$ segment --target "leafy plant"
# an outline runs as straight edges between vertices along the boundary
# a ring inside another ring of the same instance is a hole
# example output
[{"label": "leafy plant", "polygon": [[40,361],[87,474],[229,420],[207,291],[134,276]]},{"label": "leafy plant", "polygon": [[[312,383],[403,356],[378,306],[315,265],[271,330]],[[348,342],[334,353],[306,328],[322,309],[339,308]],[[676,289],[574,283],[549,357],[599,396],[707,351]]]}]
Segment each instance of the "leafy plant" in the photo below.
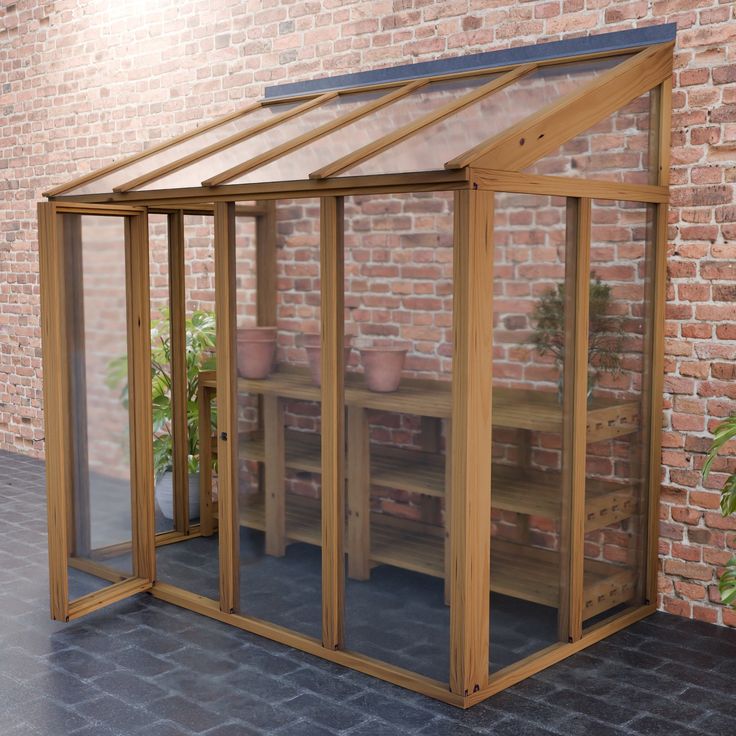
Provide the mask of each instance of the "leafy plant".
[{"label": "leafy plant", "polygon": [[[706,480],[709,474],[713,463],[722,447],[736,436],[736,414],[732,414],[729,418],[719,424],[714,431],[714,439],[709,449],[703,469],[703,479]],[[728,561],[720,579],[719,586],[722,602],[727,605],[736,603],[736,555]],[[732,473],[726,480],[721,492],[720,505],[721,512],[724,517],[736,513],[736,473]]]},{"label": "leafy plant", "polygon": [[[590,284],[589,307],[588,364],[595,369],[595,377],[602,371],[617,373],[621,367],[621,349],[623,338],[622,322],[620,318],[609,314],[612,297],[612,289],[593,273]],[[530,342],[541,357],[552,353],[559,368],[564,364],[566,332],[565,327],[565,306],[566,300],[564,283],[559,283],[554,287],[541,295],[530,317],[535,326]]]},{"label": "leafy plant", "polygon": [[[159,319],[151,322],[151,344],[154,472],[157,478],[172,467],[173,447],[173,412],[172,395],[170,314],[168,308],[163,308]],[[199,468],[199,412],[197,400],[199,371],[215,369],[215,315],[209,311],[197,310],[185,321],[185,354],[187,385],[188,473],[196,473]],[[124,406],[128,406],[127,355],[122,355],[113,359],[108,366],[107,383],[110,388],[121,387],[120,399]],[[216,426],[216,412],[213,407],[210,419],[212,428]]]}]

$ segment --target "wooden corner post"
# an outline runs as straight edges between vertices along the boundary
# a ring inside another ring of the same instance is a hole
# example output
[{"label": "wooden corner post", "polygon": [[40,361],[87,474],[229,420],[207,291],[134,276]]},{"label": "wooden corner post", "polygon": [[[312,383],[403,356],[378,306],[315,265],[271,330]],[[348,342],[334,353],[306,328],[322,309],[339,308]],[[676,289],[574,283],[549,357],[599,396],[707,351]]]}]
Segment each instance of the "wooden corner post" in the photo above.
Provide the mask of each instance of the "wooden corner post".
[{"label": "wooden corner post", "polygon": [[486,687],[489,673],[490,516],[491,504],[491,440],[493,233],[493,193],[472,189],[455,192],[453,268],[454,277],[453,316],[452,431],[450,452],[452,456],[450,535],[450,690],[457,695],[468,696]]},{"label": "wooden corner post", "polygon": [[567,203],[567,237],[565,263],[565,294],[564,315],[565,333],[563,379],[562,464],[562,497],[560,539],[560,590],[558,624],[560,641],[574,643],[582,637],[584,566],[584,530],[585,526],[587,427],[587,398],[591,215],[591,199],[568,198]]},{"label": "wooden corner post", "polygon": [[67,559],[68,553],[67,520],[70,509],[72,491],[71,452],[69,419],[71,415],[69,373],[65,311],[65,285],[63,255],[59,234],[61,216],[57,215],[53,203],[40,203],[38,209],[39,235],[39,258],[41,293],[41,320],[43,363],[43,388],[45,431],[45,445],[49,558],[50,607],[52,620],[66,621],[68,617],[68,580]]},{"label": "wooden corner post", "polygon": [[235,239],[235,204],[228,202],[217,202],[214,209],[215,288],[217,378],[218,478],[218,514],[220,581],[220,610],[229,614],[237,609],[239,601],[239,550],[237,385],[235,358],[236,304]]},{"label": "wooden corner post", "polygon": [[342,197],[322,197],[320,209],[321,354],[321,459],[322,481],[322,636],[323,646],[328,649],[340,649],[344,642],[344,628],[343,623],[344,601],[344,415],[344,205]]}]

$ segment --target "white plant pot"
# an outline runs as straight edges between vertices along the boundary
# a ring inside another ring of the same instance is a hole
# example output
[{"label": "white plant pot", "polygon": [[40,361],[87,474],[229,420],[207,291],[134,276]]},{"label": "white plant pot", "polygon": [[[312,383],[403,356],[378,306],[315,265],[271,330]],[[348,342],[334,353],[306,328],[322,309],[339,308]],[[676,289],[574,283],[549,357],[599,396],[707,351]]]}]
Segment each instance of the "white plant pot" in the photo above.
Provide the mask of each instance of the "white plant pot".
[{"label": "white plant pot", "polygon": [[[173,480],[173,471],[166,471],[157,480],[155,486],[155,495],[156,501],[161,512],[166,519],[174,519]],[[200,496],[200,490],[199,473],[189,474],[188,480],[189,494],[189,517],[191,521],[199,518]]]}]

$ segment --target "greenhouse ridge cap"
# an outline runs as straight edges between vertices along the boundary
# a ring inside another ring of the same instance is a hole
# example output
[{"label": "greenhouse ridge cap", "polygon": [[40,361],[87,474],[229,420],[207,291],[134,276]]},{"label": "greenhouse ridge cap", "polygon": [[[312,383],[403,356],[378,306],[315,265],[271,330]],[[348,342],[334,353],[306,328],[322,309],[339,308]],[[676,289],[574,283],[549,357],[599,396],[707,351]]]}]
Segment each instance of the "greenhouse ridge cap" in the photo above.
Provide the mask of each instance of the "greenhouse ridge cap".
[{"label": "greenhouse ridge cap", "polygon": [[288,83],[266,87],[264,96],[267,100],[280,99],[303,94],[333,91],[387,82],[408,81],[428,76],[486,69],[514,64],[543,61],[571,56],[620,50],[674,41],[677,27],[675,22],[635,29],[612,32],[468,55],[415,63],[306,81]]}]

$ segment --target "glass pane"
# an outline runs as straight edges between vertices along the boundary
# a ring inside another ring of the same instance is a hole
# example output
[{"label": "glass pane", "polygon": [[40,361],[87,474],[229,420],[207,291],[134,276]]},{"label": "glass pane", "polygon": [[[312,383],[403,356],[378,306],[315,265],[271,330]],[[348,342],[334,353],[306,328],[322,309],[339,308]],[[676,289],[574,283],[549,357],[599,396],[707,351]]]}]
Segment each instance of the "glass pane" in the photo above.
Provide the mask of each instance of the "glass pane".
[{"label": "glass pane", "polygon": [[427,114],[447,103],[488,82],[499,75],[491,74],[428,84],[338,130],[236,179],[232,183],[243,183],[307,179],[311,172]]},{"label": "glass pane", "polygon": [[643,603],[645,578],[646,504],[645,490],[648,486],[648,467],[650,382],[651,302],[652,216],[645,204],[593,200],[592,210],[591,275],[590,293],[588,437],[586,471],[586,508],[584,625],[595,623],[604,612],[615,613],[627,603]]},{"label": "glass pane", "polygon": [[496,91],[439,122],[420,130],[411,137],[342,173],[346,176],[436,170],[443,169],[445,163],[495,135],[500,133],[549,104],[588,83],[598,75],[618,64],[624,57],[612,57],[598,60],[543,67]]},{"label": "glass pane", "polygon": [[[152,357],[165,373],[167,377],[171,375],[169,356],[164,353],[169,337],[168,323],[170,310],[168,247],[168,228],[166,215],[158,214],[150,214],[148,218],[149,228],[149,261],[152,337]],[[171,531],[174,527],[173,505],[168,516],[164,515],[157,503],[156,508],[155,527],[157,533]],[[171,432],[172,409],[169,403],[163,434],[169,437]],[[164,389],[156,394],[170,400],[170,390]],[[156,434],[156,426],[154,422],[154,431]],[[174,498],[172,504],[177,503]],[[155,373],[160,372],[158,368]]]},{"label": "glass pane", "polygon": [[[212,216],[185,215],[184,219],[185,303],[185,337],[187,348],[188,397],[190,418],[188,423],[189,463],[187,480],[190,523],[195,524],[200,518],[200,431],[197,407],[199,371],[214,368],[214,345],[216,337],[214,310],[214,229]],[[215,532],[212,536],[201,536],[157,548],[157,571],[159,579],[212,599],[219,599],[219,573],[218,538]],[[162,516],[170,523],[174,513],[175,496],[172,467],[170,426],[167,422],[157,430],[154,441],[154,458],[156,477],[155,490],[157,517]],[[155,380],[160,369],[167,373],[170,358],[167,354],[166,337],[169,330],[169,322],[167,317],[153,326],[152,354],[154,360]],[[203,441],[205,434],[209,439],[209,432],[201,432]]]},{"label": "glass pane", "polygon": [[224,123],[163,150],[129,164],[98,179],[89,182],[71,190],[68,194],[110,193],[113,188],[195,152],[229,136],[246,130],[272,117],[294,107],[299,103],[283,103],[285,104],[263,106],[231,121]]},{"label": "glass pane", "polygon": [[205,180],[276,146],[324,124],[352,110],[356,107],[385,94],[385,90],[381,90],[339,96],[243,141],[212,154],[177,171],[142,186],[141,190],[155,190],[169,188],[198,187]]},{"label": "glass pane", "polygon": [[653,183],[650,156],[650,93],[646,93],[591,128],[568,141],[556,151],[544,157],[527,169],[526,173],[590,178],[641,184]]},{"label": "glass pane", "polygon": [[562,373],[565,345],[565,329],[556,331],[551,339],[547,332],[549,313],[553,312],[557,325],[564,325],[567,306],[562,295],[567,263],[566,202],[564,198],[532,195],[497,194],[495,198],[494,246],[492,493],[490,664],[492,672],[509,665],[559,640],[558,629],[565,614],[560,592],[566,567],[560,564],[560,555],[568,541],[561,523],[565,499],[569,497],[569,484],[563,482],[563,427],[563,390]]},{"label": "glass pane", "polygon": [[71,398],[74,413],[71,440],[73,448],[73,489],[69,560],[69,596],[71,600],[132,575],[131,476],[127,395],[128,370],[124,219],[111,217],[63,215],[64,237],[70,305],[67,317],[71,346],[70,354]]},{"label": "glass pane", "polygon": [[[237,338],[238,400],[238,455],[241,585],[240,612],[321,639],[321,479],[320,390],[310,370],[310,359],[319,362],[319,350],[313,350],[309,360],[303,347],[320,329],[319,199],[276,202],[276,248],[259,242],[266,255],[259,260],[263,276],[260,280],[256,265],[255,232],[240,229],[236,257]],[[275,272],[275,281],[266,275]]]},{"label": "glass pane", "polygon": [[446,534],[446,452],[451,408],[453,193],[426,193],[346,197],[345,203],[345,331],[349,338],[346,384],[347,417],[346,496],[347,523],[346,648],[446,682],[449,674],[449,581],[446,577],[446,555],[449,549]]}]

